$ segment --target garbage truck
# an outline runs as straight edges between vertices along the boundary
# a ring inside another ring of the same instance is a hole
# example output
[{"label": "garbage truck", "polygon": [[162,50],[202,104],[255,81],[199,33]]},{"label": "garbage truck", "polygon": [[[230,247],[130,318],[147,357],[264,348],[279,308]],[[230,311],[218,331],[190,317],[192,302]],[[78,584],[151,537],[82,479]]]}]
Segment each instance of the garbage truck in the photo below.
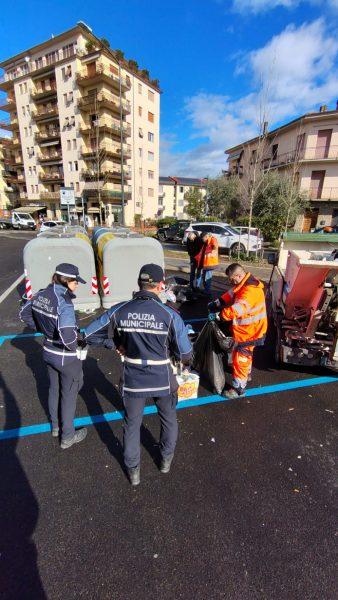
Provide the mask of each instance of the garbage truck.
[{"label": "garbage truck", "polygon": [[269,282],[270,308],[276,331],[275,346],[275,358],[277,364],[285,363],[294,365],[323,366],[338,372],[338,235],[304,234],[292,232],[283,236],[277,258],[269,257],[269,262],[274,265]]}]

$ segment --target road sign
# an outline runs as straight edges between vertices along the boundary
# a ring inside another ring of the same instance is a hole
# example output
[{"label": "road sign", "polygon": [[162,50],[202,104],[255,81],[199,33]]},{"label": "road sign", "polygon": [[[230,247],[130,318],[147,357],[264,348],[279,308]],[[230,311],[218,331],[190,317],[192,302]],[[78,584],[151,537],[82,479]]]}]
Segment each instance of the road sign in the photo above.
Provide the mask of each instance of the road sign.
[{"label": "road sign", "polygon": [[60,205],[63,206],[75,206],[75,198],[74,189],[72,188],[61,188],[60,191]]}]

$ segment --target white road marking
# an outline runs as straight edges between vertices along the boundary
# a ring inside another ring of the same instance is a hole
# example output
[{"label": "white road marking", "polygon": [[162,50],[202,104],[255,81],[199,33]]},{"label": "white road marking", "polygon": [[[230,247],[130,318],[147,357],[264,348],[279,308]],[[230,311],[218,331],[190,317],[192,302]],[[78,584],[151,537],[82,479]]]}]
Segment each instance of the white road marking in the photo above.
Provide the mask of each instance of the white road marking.
[{"label": "white road marking", "polygon": [[24,274],[23,274],[19,276],[13,283],[0,297],[0,304],[5,300],[16,287],[23,279],[24,278]]}]

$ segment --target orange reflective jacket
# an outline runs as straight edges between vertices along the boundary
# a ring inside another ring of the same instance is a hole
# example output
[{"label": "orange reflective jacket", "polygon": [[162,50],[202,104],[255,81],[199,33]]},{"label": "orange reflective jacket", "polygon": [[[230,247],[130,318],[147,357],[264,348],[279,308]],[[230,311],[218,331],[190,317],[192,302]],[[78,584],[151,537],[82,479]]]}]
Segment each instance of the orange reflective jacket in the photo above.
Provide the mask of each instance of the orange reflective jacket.
[{"label": "orange reflective jacket", "polygon": [[267,320],[266,307],[263,283],[254,277],[251,273],[247,273],[241,283],[227,292],[221,297],[220,302],[223,307],[220,313],[221,319],[228,321],[232,320],[232,327],[233,337],[235,341],[239,346],[243,343],[253,342],[253,344],[259,340],[263,341],[267,330]]},{"label": "orange reflective jacket", "polygon": [[218,243],[216,238],[210,235],[204,243],[202,248],[198,255],[195,258],[197,262],[198,268],[202,269],[208,269],[213,268],[219,264],[218,251]]}]

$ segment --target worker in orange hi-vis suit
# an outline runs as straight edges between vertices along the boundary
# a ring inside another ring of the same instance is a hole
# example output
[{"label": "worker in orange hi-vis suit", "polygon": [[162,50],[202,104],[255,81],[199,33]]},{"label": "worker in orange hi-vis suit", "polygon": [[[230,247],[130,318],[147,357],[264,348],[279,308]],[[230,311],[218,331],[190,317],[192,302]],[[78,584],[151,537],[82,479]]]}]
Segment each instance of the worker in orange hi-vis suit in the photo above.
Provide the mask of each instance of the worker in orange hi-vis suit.
[{"label": "worker in orange hi-vis suit", "polygon": [[232,386],[224,395],[229,398],[237,398],[245,395],[245,391],[248,381],[251,377],[253,354],[254,348],[264,344],[267,327],[267,320],[266,307],[263,283],[242,267],[239,263],[233,263],[225,270],[230,282],[234,287],[221,296],[222,297],[207,306],[212,313],[220,312],[220,320],[232,321],[232,336],[234,340],[232,374]]},{"label": "worker in orange hi-vis suit", "polygon": [[219,258],[218,241],[211,233],[204,233],[201,237],[203,244],[201,249],[197,256],[194,257],[197,264],[197,270],[201,274],[197,276],[197,287],[201,289],[202,283],[204,286],[204,290],[207,295],[210,295],[213,271],[219,263]]}]

